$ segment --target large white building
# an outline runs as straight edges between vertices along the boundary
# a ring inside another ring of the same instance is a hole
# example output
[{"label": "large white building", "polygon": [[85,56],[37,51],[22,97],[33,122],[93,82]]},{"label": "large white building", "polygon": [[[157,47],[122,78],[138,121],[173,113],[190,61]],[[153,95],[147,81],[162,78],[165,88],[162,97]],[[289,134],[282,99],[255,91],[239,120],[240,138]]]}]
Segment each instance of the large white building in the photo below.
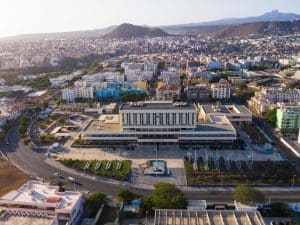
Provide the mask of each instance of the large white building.
[{"label": "large white building", "polygon": [[[39,181],[35,181],[31,180],[26,183],[17,190],[12,191],[1,197],[0,198],[0,210],[7,214],[22,217],[34,218],[35,217],[43,218],[52,220],[51,225],[55,225],[64,224],[74,225],[78,224],[83,212],[83,198],[80,192],[67,191],[63,192],[59,192],[59,187],[50,185]],[[0,222],[1,225],[1,219]]]},{"label": "large white building", "polygon": [[196,105],[188,103],[174,103],[166,101],[162,102],[125,103],[120,106],[118,115],[112,115],[109,117],[101,118],[90,125],[85,132],[82,133],[82,139],[88,143],[107,141],[122,142],[153,143],[183,143],[223,141],[234,141],[237,137],[236,130],[230,122],[225,116],[215,116],[211,122],[206,122],[198,123],[198,110]]},{"label": "large white building", "polygon": [[142,81],[146,81],[144,80],[150,81],[157,73],[157,64],[155,63],[150,62],[142,63],[123,62],[121,65],[122,68],[124,68],[125,76],[127,81],[133,81],[131,82]]},{"label": "large white building", "polygon": [[231,96],[231,85],[225,80],[221,79],[220,82],[211,84],[212,98],[217,99],[229,99]]},{"label": "large white building", "polygon": [[62,92],[62,96],[63,100],[67,101],[68,102],[75,102],[76,98],[93,99],[94,95],[94,91],[93,87],[75,87],[73,88],[63,89]]},{"label": "large white building", "polygon": [[261,91],[255,92],[255,96],[251,97],[251,98],[248,102],[249,108],[255,113],[259,115],[263,115],[269,110],[274,108],[278,108],[277,103],[289,103],[291,104],[300,102],[300,91],[296,89],[289,90],[285,91],[281,88],[268,88],[264,87]]},{"label": "large white building", "polygon": [[202,105],[198,104],[199,110],[199,118],[202,120],[207,121],[211,121],[212,116],[225,116],[227,117],[229,121],[233,122],[246,123],[251,123],[252,121],[252,114],[248,109],[248,108],[243,105]]}]

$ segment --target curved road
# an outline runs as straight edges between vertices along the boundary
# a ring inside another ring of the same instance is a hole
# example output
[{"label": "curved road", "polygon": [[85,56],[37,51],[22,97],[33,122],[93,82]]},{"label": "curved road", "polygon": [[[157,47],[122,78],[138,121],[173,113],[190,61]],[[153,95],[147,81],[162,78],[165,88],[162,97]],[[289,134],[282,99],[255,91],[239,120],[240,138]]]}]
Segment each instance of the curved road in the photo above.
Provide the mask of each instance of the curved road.
[{"label": "curved road", "polygon": [[[69,173],[64,170],[61,170],[45,162],[45,158],[44,153],[38,153],[27,148],[20,139],[17,130],[18,127],[16,123],[9,132],[8,137],[8,145],[4,144],[0,146],[1,151],[16,165],[20,168],[31,174],[33,177],[39,177],[43,179],[47,179],[53,176],[54,173],[59,172],[62,176],[66,177],[70,176],[75,178],[77,182],[75,189],[79,190],[98,191],[105,193],[110,196],[115,196],[117,191],[121,186],[118,184],[108,183],[100,179],[93,179],[89,176],[77,173]],[[232,193],[229,191],[214,191],[214,192],[199,190],[193,191],[184,191],[188,199],[205,199],[211,203],[232,203]],[[265,192],[266,198],[272,201],[295,202],[300,202],[300,191],[273,191],[271,192]],[[130,189],[135,192],[142,194],[151,194],[152,190],[139,189],[128,186],[126,188]],[[69,184],[70,189],[74,187]]]}]

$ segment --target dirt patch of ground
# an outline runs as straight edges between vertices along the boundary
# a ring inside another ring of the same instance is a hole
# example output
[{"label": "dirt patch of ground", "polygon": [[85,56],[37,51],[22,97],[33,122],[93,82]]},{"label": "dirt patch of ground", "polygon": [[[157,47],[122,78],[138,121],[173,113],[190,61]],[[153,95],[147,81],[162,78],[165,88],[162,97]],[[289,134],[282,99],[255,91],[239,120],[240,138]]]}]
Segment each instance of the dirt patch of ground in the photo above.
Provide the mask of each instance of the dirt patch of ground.
[{"label": "dirt patch of ground", "polygon": [[14,166],[9,162],[6,160],[0,157],[0,196],[1,196],[9,192],[9,191],[17,189],[27,181],[28,181],[29,177],[24,173]]}]

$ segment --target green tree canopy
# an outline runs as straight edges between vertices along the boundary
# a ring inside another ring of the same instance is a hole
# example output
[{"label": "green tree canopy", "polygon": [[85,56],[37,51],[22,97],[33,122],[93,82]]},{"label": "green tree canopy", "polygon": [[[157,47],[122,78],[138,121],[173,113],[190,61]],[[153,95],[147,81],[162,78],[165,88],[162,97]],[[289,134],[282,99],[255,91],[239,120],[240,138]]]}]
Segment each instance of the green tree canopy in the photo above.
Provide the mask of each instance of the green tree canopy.
[{"label": "green tree canopy", "polygon": [[276,109],[271,109],[266,112],[266,117],[265,115],[266,120],[273,124],[274,125],[276,124],[277,120],[277,109],[275,108]]},{"label": "green tree canopy", "polygon": [[235,200],[244,204],[250,204],[263,203],[265,199],[263,192],[254,188],[250,187],[246,185],[240,185],[236,187],[233,193],[234,200]]},{"label": "green tree canopy", "polygon": [[122,189],[119,189],[117,194],[118,196],[118,198],[120,202],[129,203],[136,198],[139,197],[138,195],[126,189],[120,188]]},{"label": "green tree canopy", "polygon": [[182,209],[186,208],[187,204],[187,201],[184,195],[181,190],[180,190],[173,184],[166,183],[162,182],[161,182],[154,185],[155,189],[153,194],[151,198],[151,202],[153,203],[153,207],[157,209],[157,208],[168,209]]},{"label": "green tree canopy", "polygon": [[105,196],[106,195],[100,192],[93,192],[93,193],[86,197],[85,202],[85,206],[89,215],[91,216],[95,216],[97,212],[101,206],[104,202]]}]

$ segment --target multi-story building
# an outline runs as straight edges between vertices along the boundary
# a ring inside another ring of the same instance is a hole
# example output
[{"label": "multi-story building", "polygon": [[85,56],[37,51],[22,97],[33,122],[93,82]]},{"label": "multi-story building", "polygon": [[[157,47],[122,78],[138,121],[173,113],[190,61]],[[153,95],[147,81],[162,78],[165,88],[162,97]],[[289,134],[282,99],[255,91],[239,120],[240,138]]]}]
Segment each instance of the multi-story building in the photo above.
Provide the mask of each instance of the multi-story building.
[{"label": "multi-story building", "polygon": [[76,93],[75,89],[70,88],[68,89],[63,89],[62,92],[62,96],[63,100],[67,101],[68,102],[75,102],[76,97]]},{"label": "multi-story building", "polygon": [[192,86],[187,86],[189,87],[185,88],[185,94],[188,101],[203,102],[207,102],[209,99],[210,94],[210,90],[208,88],[206,84],[199,84]]},{"label": "multi-story building", "polygon": [[222,62],[220,61],[215,60],[212,60],[208,61],[207,65],[207,69],[210,70],[217,70],[222,69]]},{"label": "multi-story building", "polygon": [[163,85],[156,89],[156,99],[159,100],[171,100],[175,98],[177,95],[177,97],[179,96],[180,86],[178,85],[173,85],[169,86],[167,85]]},{"label": "multi-story building", "polygon": [[225,116],[227,117],[229,121],[234,122],[247,123],[251,123],[252,121],[252,114],[249,110],[248,108],[243,105],[202,105],[198,104],[199,110],[199,118],[202,120],[207,121],[211,121],[211,117],[214,116]]},{"label": "multi-story building", "polygon": [[221,79],[218,83],[214,83],[211,85],[212,97],[214,99],[229,99],[231,96],[231,85],[225,80]]},{"label": "multi-story building", "polygon": [[279,103],[278,105],[279,107],[277,110],[276,114],[277,118],[277,127],[283,131],[295,131],[299,129],[300,127],[300,103],[294,104],[292,105],[283,103]]},{"label": "multi-story building", "polygon": [[300,102],[300,90],[294,89],[289,90],[285,91],[281,88],[263,88],[261,91],[263,97],[270,100],[270,101],[274,103],[281,102]]},{"label": "multi-story building", "polygon": [[208,142],[221,141],[230,142],[235,141],[237,137],[236,130],[228,119],[224,116],[212,116],[211,122],[203,122],[199,123],[197,118],[198,110],[196,104],[186,103],[175,103],[164,101],[155,102],[132,103],[125,103],[120,106],[119,111],[119,115],[110,115],[106,118],[100,118],[101,123],[91,124],[86,131],[82,132],[82,138],[86,143],[105,142],[127,142],[150,143],[191,143]]},{"label": "multi-story building", "polygon": [[49,184],[43,183],[39,181],[35,181],[31,180],[26,183],[17,190],[12,191],[1,197],[0,198],[0,209],[6,214],[26,217],[30,218],[35,217],[50,219],[54,222],[50,223],[46,224],[65,224],[74,225],[79,224],[80,219],[83,213],[83,198],[81,192],[70,191],[60,192],[58,186],[52,186]]},{"label": "multi-story building", "polygon": [[94,92],[93,87],[75,87],[73,88],[63,89],[62,92],[62,96],[63,100],[67,101],[68,102],[73,102],[78,98],[93,99],[94,95]]},{"label": "multi-story building", "polygon": [[7,98],[3,97],[5,98],[0,98],[0,127],[6,124],[7,122],[7,121],[16,119],[19,115],[20,116],[25,107],[23,102],[16,102],[16,99],[14,98]]},{"label": "multi-story building", "polygon": [[262,90],[258,92],[255,92],[255,96],[251,97],[251,98],[248,102],[249,107],[252,111],[258,115],[263,115],[269,110],[275,108],[277,108],[277,103],[283,102],[290,103],[295,103],[300,102],[300,91],[295,89],[285,91],[281,88],[262,88]]}]

